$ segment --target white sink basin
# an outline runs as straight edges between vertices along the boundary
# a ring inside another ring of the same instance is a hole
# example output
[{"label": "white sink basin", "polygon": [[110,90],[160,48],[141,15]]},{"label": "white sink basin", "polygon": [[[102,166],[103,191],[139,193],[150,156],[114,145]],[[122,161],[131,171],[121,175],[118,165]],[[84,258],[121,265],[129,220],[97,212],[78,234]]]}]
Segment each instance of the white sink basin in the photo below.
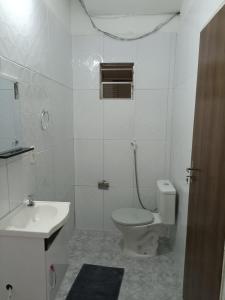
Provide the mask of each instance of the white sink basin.
[{"label": "white sink basin", "polygon": [[25,204],[19,207],[0,221],[0,236],[16,236],[44,238],[48,238],[53,233],[65,224],[69,215],[70,202],[50,202],[34,201],[35,205],[31,207],[29,207]]}]

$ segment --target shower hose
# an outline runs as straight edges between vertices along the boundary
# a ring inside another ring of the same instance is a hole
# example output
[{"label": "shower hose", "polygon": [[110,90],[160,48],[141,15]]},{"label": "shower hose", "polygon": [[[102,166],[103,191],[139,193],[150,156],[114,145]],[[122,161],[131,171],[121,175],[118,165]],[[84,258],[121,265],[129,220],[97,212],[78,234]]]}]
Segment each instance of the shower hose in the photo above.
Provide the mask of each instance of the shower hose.
[{"label": "shower hose", "polygon": [[7,300],[11,300],[13,297],[13,289],[12,285],[8,284],[6,285],[6,289],[8,293]]},{"label": "shower hose", "polygon": [[[138,174],[137,157],[137,145],[136,141],[132,141],[131,143],[132,149],[133,147],[133,152],[134,164],[135,178],[136,190],[139,202],[142,208],[143,209],[148,210],[150,209],[147,209],[143,203],[140,193],[139,181]],[[155,210],[149,210],[153,213],[154,213],[157,211]]]}]

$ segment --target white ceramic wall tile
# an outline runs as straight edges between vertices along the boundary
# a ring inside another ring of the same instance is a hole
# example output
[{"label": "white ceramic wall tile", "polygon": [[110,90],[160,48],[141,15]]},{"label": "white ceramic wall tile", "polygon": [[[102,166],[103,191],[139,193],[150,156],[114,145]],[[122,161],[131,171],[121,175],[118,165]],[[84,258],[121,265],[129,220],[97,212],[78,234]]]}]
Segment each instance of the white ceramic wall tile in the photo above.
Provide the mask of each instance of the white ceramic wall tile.
[{"label": "white ceramic wall tile", "polygon": [[[34,70],[36,70],[44,74],[48,73],[48,57],[49,52],[48,47],[49,36],[48,35],[49,31],[48,24],[48,14],[46,6],[41,2],[43,1],[33,0],[31,1],[25,1],[23,5],[31,7],[24,7],[24,14],[28,13],[30,18],[29,22],[27,24],[26,33],[27,31],[26,41],[23,41],[24,52],[25,56],[25,65],[30,67]],[[19,16],[18,20],[24,19],[24,17]],[[19,33],[23,36],[24,32],[23,31]],[[21,9],[19,6],[17,11],[20,11]],[[30,8],[30,12],[28,11]]]},{"label": "white ceramic wall tile", "polygon": [[23,202],[24,198],[24,182],[25,176],[23,162],[23,158],[22,156],[18,156],[10,159],[9,158],[7,163],[8,171],[8,175],[9,195],[10,209],[12,210],[18,206]]},{"label": "white ceramic wall tile", "polygon": [[75,190],[75,203],[76,221],[76,225],[78,228],[85,229],[92,229],[101,230],[103,227],[103,192],[97,189],[98,188],[86,187],[76,187]]},{"label": "white ceramic wall tile", "polygon": [[135,69],[136,73],[136,89],[153,89],[168,88],[169,82],[169,76],[171,57],[171,33],[158,33],[146,38],[139,41],[137,47],[137,61]]},{"label": "white ceramic wall tile", "polygon": [[99,91],[95,90],[76,90],[75,93],[74,109],[75,115],[75,127],[74,129],[76,138],[80,138],[85,139],[85,138],[92,139],[99,139],[103,138],[103,101],[99,99]]},{"label": "white ceramic wall tile", "polygon": [[75,169],[75,185],[92,186],[97,186],[98,182],[103,179],[103,141],[99,140],[75,140],[75,162],[76,160]]},{"label": "white ceramic wall tile", "polygon": [[23,155],[23,168],[24,186],[24,198],[27,198],[28,195],[36,195],[37,192],[36,187],[36,169],[35,162],[33,154],[34,154],[33,152],[29,152],[29,153]]},{"label": "white ceramic wall tile", "polygon": [[68,196],[68,192],[74,184],[74,153],[73,149],[74,141],[72,140],[65,140],[60,143],[55,145],[53,149],[53,172],[55,192],[55,200],[58,201],[66,201],[66,200]]},{"label": "white ceramic wall tile", "polygon": [[179,186],[182,186],[182,190],[186,185],[186,168],[190,166],[191,162],[192,139],[193,131],[194,114],[195,98],[195,86],[196,84],[194,80],[192,80],[176,89],[174,95],[174,111],[173,111],[175,118],[173,118],[172,131],[172,142],[171,165],[171,169],[172,177]]},{"label": "white ceramic wall tile", "polygon": [[177,39],[176,63],[175,74],[175,86],[181,85],[187,80],[193,79],[193,76],[197,80],[198,59],[199,47],[200,35],[198,30],[194,27],[190,25],[190,21],[189,17],[181,20],[181,26],[182,30]]},{"label": "white ceramic wall tile", "polygon": [[10,208],[9,205],[8,185],[7,170],[6,162],[1,160],[0,163],[0,201],[0,218],[6,214],[7,214]]},{"label": "white ceramic wall tile", "polygon": [[104,140],[104,179],[108,181],[112,187],[133,187],[133,162],[132,149],[129,141]]},{"label": "white ceramic wall tile", "polygon": [[[70,139],[74,137],[73,128],[73,110],[72,91],[52,81],[48,81],[47,86],[47,95],[49,98],[50,107],[49,108],[50,122],[48,131],[42,134],[48,134],[48,138],[52,133],[53,139],[53,144],[58,143],[62,139]],[[44,103],[42,107],[45,109],[49,107]]]},{"label": "white ceramic wall tile", "polygon": [[36,154],[36,172],[37,186],[36,199],[40,201],[54,201],[55,199],[55,189],[53,175],[53,154],[51,150],[47,150],[49,151],[44,151]]},{"label": "white ceramic wall tile", "polygon": [[138,147],[137,150],[138,171],[139,175],[139,183],[141,187],[144,187],[148,188],[154,186],[157,180],[160,179],[164,179],[166,173],[165,166],[165,143],[163,142],[151,141],[153,142],[147,141],[143,141],[137,140]]},{"label": "white ceramic wall tile", "polygon": [[79,89],[99,89],[99,63],[103,61],[103,39],[101,35],[95,36],[73,36],[73,59],[74,81],[74,88]]},{"label": "white ceramic wall tile", "polygon": [[1,55],[19,63],[33,68],[44,73],[46,71],[46,67],[48,47],[48,25],[47,10],[42,1],[34,0],[21,2],[18,4],[13,2],[0,0],[0,4],[1,16],[0,20],[1,24],[0,35],[3,42],[0,47],[0,51]]},{"label": "white ceramic wall tile", "polygon": [[70,211],[69,218],[65,226],[65,230],[69,241],[70,237],[71,239],[71,234],[73,231],[75,224],[75,195],[74,186],[71,186],[68,190],[67,188],[67,193],[66,198],[62,200],[63,202],[66,201],[70,202]]},{"label": "white ceramic wall tile", "polygon": [[122,63],[129,62],[135,62],[136,60],[137,48],[137,44],[134,40],[134,42],[123,42],[111,39],[112,38],[104,37],[104,62],[124,62]]},{"label": "white ceramic wall tile", "polygon": [[133,205],[133,189],[131,188],[111,188],[107,191],[104,191],[104,230],[116,230],[111,217],[114,210],[126,207],[132,207]]},{"label": "white ceramic wall tile", "polygon": [[132,100],[105,100],[104,103],[104,139],[132,139],[134,134],[134,101]]},{"label": "white ceramic wall tile", "polygon": [[166,136],[166,130],[168,98],[168,90],[137,90],[135,93],[135,139],[152,139],[165,140]]},{"label": "white ceramic wall tile", "polygon": [[49,74],[51,78],[54,78],[60,82],[64,83],[67,87],[68,86],[72,87],[72,50],[71,52],[72,46],[72,42],[70,34],[67,31],[61,24],[58,19],[54,17],[50,11],[48,16],[49,22],[49,53],[48,51],[49,57],[48,61],[49,69]]}]

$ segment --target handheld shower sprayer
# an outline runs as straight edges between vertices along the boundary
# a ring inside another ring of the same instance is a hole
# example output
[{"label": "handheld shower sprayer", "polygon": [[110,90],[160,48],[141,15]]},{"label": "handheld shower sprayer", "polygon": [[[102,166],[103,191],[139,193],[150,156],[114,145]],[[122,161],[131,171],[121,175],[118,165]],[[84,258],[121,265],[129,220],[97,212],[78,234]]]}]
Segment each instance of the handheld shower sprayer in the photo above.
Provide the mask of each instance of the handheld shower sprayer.
[{"label": "handheld shower sprayer", "polygon": [[[139,184],[138,174],[137,157],[137,152],[138,146],[136,140],[132,140],[134,141],[131,141],[131,145],[133,149],[134,165],[135,176],[136,190],[139,202],[142,208],[147,210],[147,209],[143,203],[142,199],[141,198]],[[151,210],[152,214],[153,213],[156,212]]]},{"label": "handheld shower sprayer", "polygon": [[137,145],[136,140],[132,140],[134,141],[131,141],[131,145],[135,151],[136,149],[137,151]]},{"label": "handheld shower sprayer", "polygon": [[136,140],[132,140],[134,141],[131,141],[131,145],[133,149],[134,161],[135,180],[136,186],[136,190],[138,198],[140,204],[143,209],[147,209],[144,205],[141,198],[140,194],[139,183],[138,177],[137,162],[137,145]]}]

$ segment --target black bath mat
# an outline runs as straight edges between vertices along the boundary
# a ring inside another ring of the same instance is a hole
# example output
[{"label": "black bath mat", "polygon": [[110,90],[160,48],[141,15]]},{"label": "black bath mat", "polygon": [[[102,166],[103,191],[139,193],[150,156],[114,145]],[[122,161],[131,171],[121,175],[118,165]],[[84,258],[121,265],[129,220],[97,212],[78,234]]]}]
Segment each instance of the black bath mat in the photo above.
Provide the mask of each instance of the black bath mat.
[{"label": "black bath mat", "polygon": [[67,300],[117,300],[119,295],[121,285],[124,273],[124,269],[120,268],[116,268],[106,267],[94,265],[84,264],[81,269],[66,299]]}]

